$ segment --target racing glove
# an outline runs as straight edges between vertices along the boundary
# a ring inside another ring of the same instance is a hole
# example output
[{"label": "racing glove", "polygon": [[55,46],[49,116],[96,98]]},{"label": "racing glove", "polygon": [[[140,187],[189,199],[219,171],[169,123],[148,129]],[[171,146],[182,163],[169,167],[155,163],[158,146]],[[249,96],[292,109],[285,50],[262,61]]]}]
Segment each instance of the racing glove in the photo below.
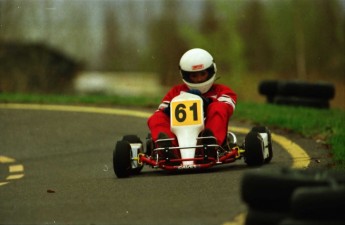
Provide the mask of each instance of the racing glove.
[{"label": "racing glove", "polygon": [[163,113],[165,113],[169,118],[170,116],[170,110],[171,112],[170,106],[170,102],[169,104],[166,108],[162,109]]},{"label": "racing glove", "polygon": [[210,104],[212,103],[212,99],[210,98],[204,97],[200,91],[196,89],[189,89],[191,90],[187,91],[188,93],[200,96],[201,97],[203,101],[204,110],[205,114],[207,112],[206,108],[207,109],[209,105]]}]

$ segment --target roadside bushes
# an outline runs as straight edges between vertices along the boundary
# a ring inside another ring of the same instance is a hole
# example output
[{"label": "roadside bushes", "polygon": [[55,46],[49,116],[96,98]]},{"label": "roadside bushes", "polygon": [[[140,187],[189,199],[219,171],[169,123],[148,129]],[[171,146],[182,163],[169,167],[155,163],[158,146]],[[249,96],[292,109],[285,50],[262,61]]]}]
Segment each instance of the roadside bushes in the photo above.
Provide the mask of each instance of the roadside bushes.
[{"label": "roadside bushes", "polygon": [[263,80],[259,85],[259,93],[266,96],[268,104],[269,103],[297,106],[302,106],[318,108],[329,108],[330,106],[329,102],[335,95],[335,89],[333,84],[327,83],[310,83],[299,81],[287,81],[267,80]]},{"label": "roadside bushes", "polygon": [[76,75],[81,66],[78,62],[58,51],[43,44],[4,43],[0,41],[0,92],[17,92],[26,93],[30,92],[41,93],[56,93],[69,90],[73,79]]}]

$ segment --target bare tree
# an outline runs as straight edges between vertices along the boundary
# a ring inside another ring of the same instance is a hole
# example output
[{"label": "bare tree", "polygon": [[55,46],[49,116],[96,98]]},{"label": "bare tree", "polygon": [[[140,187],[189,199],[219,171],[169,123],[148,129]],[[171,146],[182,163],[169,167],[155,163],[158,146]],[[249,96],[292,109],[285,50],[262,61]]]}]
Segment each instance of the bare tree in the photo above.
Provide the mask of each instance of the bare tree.
[{"label": "bare tree", "polygon": [[105,6],[104,13],[105,16],[104,21],[103,51],[102,58],[103,64],[102,68],[106,70],[115,70],[120,68],[121,60],[121,53],[119,33],[119,28],[117,23],[116,22],[115,13],[115,9],[110,4],[106,4]]},{"label": "bare tree", "polygon": [[296,66],[297,78],[301,80],[305,80],[307,72],[306,71],[306,60],[305,45],[304,30],[303,26],[301,9],[305,8],[299,4],[302,4],[298,0],[294,0],[293,11],[294,9],[294,20],[295,36],[296,56]]},{"label": "bare tree", "polygon": [[160,18],[154,20],[151,25],[150,34],[151,40],[151,44],[153,51],[153,56],[156,60],[154,62],[161,79],[161,83],[164,85],[170,85],[175,83],[180,82],[180,78],[178,70],[178,66],[179,60],[182,54],[187,50],[187,46],[184,40],[180,35],[179,29],[179,25],[177,20],[179,13],[179,9],[180,1],[164,1],[162,10]]},{"label": "bare tree", "polygon": [[272,56],[272,51],[269,40],[268,32],[269,28],[264,18],[264,7],[262,2],[257,0],[247,1],[242,13],[243,16],[240,19],[238,23],[238,30],[241,36],[245,43],[245,57],[250,70],[262,71],[270,69],[270,64]]}]

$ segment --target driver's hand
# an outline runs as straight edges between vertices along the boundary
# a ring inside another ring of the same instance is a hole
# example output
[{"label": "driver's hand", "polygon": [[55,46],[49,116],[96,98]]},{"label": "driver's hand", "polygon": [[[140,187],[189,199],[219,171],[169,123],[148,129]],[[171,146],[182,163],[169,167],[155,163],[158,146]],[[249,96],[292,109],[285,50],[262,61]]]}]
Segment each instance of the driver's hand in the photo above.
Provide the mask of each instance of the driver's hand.
[{"label": "driver's hand", "polygon": [[188,93],[197,95],[201,97],[203,101],[204,108],[204,112],[206,112],[206,110],[210,103],[212,103],[212,100],[213,99],[209,98],[204,97],[200,91],[196,89],[190,89],[188,92]]},{"label": "driver's hand", "polygon": [[165,108],[161,110],[166,114],[166,115],[170,117],[170,102],[169,105]]},{"label": "driver's hand", "polygon": [[188,93],[200,96],[202,96],[202,94],[199,90],[195,89],[189,89],[191,90],[187,91]]}]

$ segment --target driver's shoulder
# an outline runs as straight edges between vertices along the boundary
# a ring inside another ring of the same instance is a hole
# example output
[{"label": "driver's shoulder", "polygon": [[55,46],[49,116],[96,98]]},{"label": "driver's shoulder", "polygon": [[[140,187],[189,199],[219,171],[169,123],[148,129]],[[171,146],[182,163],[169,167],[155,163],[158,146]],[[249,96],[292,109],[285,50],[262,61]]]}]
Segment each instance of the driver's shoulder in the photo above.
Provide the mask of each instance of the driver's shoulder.
[{"label": "driver's shoulder", "polygon": [[221,93],[231,91],[231,89],[227,86],[223,84],[213,84],[211,89],[210,90],[211,92],[216,93]]}]

